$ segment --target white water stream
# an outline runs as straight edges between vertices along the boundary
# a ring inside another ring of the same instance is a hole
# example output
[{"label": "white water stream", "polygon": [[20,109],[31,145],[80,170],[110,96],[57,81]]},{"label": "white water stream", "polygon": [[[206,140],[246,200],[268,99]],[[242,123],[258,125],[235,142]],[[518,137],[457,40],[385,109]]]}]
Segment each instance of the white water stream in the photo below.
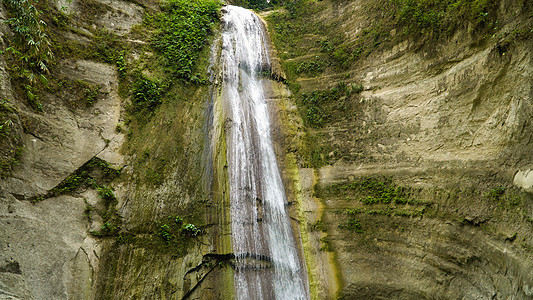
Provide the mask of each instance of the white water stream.
[{"label": "white water stream", "polygon": [[221,60],[222,68],[222,97],[227,115],[224,124],[227,131],[227,153],[230,189],[232,242],[235,255],[235,286],[238,299],[276,299],[285,300],[309,298],[306,278],[305,267],[299,258],[290,220],[287,211],[287,199],[275,155],[270,132],[270,120],[263,85],[267,80],[261,76],[264,71],[270,71],[270,63],[264,28],[259,18],[249,10],[233,6],[226,6],[223,10],[223,23]]}]

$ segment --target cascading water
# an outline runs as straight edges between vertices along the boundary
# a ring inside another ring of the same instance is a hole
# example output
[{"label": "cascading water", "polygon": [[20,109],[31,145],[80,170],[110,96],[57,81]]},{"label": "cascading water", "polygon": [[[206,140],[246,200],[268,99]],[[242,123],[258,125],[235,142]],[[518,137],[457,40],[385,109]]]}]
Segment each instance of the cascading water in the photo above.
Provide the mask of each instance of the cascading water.
[{"label": "cascading water", "polygon": [[240,7],[226,6],[223,10],[222,50],[220,56],[222,67],[222,96],[224,109],[227,115],[224,124],[227,136],[227,151],[231,207],[231,222],[233,249],[235,256],[235,278],[236,294],[239,299],[309,299],[305,269],[299,258],[290,221],[286,207],[287,201],[275,155],[270,132],[270,121],[263,86],[267,80],[261,78],[262,73],[270,70],[270,62],[263,24],[257,16],[250,11]]}]

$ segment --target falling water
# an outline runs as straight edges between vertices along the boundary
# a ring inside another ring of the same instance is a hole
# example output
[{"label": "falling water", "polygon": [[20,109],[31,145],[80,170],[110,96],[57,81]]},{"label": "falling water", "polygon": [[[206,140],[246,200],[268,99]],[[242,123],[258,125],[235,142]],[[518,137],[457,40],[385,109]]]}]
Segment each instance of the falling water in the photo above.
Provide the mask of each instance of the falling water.
[{"label": "falling water", "polygon": [[287,202],[271,139],[269,114],[262,85],[267,81],[260,76],[266,71],[270,72],[270,63],[264,28],[258,17],[249,10],[233,6],[224,7],[221,60],[222,68],[222,97],[227,115],[223,125],[227,131],[227,151],[229,174],[233,250],[235,254],[235,278],[236,294],[239,299],[308,299],[305,269],[299,258],[290,221],[286,207]]}]

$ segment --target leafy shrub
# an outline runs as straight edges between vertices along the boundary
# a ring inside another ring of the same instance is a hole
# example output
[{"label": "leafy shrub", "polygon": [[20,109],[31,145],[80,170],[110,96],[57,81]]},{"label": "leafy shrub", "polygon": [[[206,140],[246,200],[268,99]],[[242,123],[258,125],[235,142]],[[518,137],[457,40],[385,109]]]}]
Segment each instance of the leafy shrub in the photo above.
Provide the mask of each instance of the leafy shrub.
[{"label": "leafy shrub", "polygon": [[191,236],[194,237],[200,234],[201,234],[201,230],[198,228],[193,224],[187,223],[189,224],[184,224],[182,227],[182,231]]},{"label": "leafy shrub", "polygon": [[99,237],[103,237],[116,236],[120,230],[119,226],[113,222],[105,222],[100,228],[98,231],[91,231],[90,233],[94,236]]},{"label": "leafy shrub", "polygon": [[392,10],[395,14],[396,21],[401,25],[406,26],[408,32],[432,32],[437,35],[452,33],[454,29],[466,22],[473,24],[476,28],[487,24],[496,17],[497,1],[485,0],[456,0],[452,1],[436,0],[387,0],[392,6]]},{"label": "leafy shrub", "polygon": [[106,203],[111,203],[115,201],[116,199],[112,188],[108,186],[104,185],[101,186],[97,188],[99,197],[103,199]]},{"label": "leafy shrub", "polygon": [[206,45],[208,36],[212,33],[212,28],[219,17],[220,2],[215,0],[170,0],[162,5],[162,12],[153,17],[157,31],[151,45],[163,56],[164,64],[176,77],[184,79],[190,79],[201,50]]},{"label": "leafy shrub", "polygon": [[159,234],[167,244],[170,244],[170,242],[172,238],[171,230],[169,226],[165,224],[160,227]]},{"label": "leafy shrub", "polygon": [[6,52],[12,54],[17,66],[20,75],[28,80],[31,84],[35,83],[38,77],[44,82],[46,82],[45,74],[49,72],[47,65],[53,58],[53,54],[51,50],[51,43],[49,38],[45,32],[46,24],[40,17],[40,13],[29,0],[2,0],[9,12],[10,17],[6,22],[11,28],[14,34],[14,43],[6,49]]},{"label": "leafy shrub", "polygon": [[133,88],[133,101],[135,105],[139,108],[152,108],[156,106],[161,103],[162,89],[159,84],[146,78],[142,77],[136,81]]},{"label": "leafy shrub", "polygon": [[297,66],[296,71],[298,74],[302,74],[302,73],[314,76],[324,71],[325,65],[326,64],[322,61],[318,60],[315,60],[311,61],[306,61],[302,62]]},{"label": "leafy shrub", "polygon": [[346,183],[333,184],[324,189],[319,191],[321,196],[335,196],[346,195],[350,192],[355,192],[364,196],[359,198],[359,201],[366,205],[381,204],[400,204],[421,205],[425,205],[428,203],[409,198],[409,189],[405,187],[395,185],[389,178],[379,178],[369,177],[360,180]]}]

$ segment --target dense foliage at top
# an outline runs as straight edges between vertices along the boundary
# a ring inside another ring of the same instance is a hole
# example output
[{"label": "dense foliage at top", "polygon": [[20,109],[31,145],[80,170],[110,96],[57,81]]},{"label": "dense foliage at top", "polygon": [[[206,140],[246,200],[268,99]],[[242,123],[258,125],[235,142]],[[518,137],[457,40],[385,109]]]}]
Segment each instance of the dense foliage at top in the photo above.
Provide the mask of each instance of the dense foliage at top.
[{"label": "dense foliage at top", "polygon": [[455,0],[451,1],[435,0],[382,0],[382,5],[389,8],[399,25],[406,26],[408,31],[419,31],[430,30],[437,34],[448,34],[453,32],[457,27],[472,24],[474,29],[486,25],[496,17],[496,10],[498,6],[498,1],[486,0]]},{"label": "dense foliage at top", "polygon": [[[366,24],[355,36],[347,37],[341,29],[344,24],[350,20],[348,14],[342,14],[334,18],[325,18],[319,17],[322,11],[330,9],[332,5],[329,1],[295,0],[282,3],[284,10],[277,10],[268,15],[267,19],[271,25],[272,37],[282,59],[286,60],[284,67],[289,81],[300,75],[312,77],[327,71],[337,72],[348,69],[358,60],[367,56],[375,50],[385,45],[390,45],[409,37],[416,37],[418,41],[442,41],[447,39],[460,29],[483,40],[491,38],[496,41],[503,36],[494,34],[501,30],[504,22],[499,14],[500,1],[482,0],[368,0],[361,4],[369,16]],[[497,41],[502,45],[516,39],[525,38],[533,34],[532,25],[523,23],[519,28],[514,28],[508,33],[503,33],[504,40]],[[522,12],[533,11],[533,1],[521,0],[515,5]],[[330,0],[336,3],[332,8],[336,9],[354,1],[346,0]],[[305,55],[307,59],[295,59]]]},{"label": "dense foliage at top", "polygon": [[191,79],[191,77],[195,63],[199,56],[200,52],[205,45],[215,23],[219,18],[219,11],[220,5],[219,1],[213,0],[170,0],[162,5],[163,12],[154,16],[154,20],[157,32],[152,42],[153,47],[164,57],[164,64],[175,76],[185,79]]}]

